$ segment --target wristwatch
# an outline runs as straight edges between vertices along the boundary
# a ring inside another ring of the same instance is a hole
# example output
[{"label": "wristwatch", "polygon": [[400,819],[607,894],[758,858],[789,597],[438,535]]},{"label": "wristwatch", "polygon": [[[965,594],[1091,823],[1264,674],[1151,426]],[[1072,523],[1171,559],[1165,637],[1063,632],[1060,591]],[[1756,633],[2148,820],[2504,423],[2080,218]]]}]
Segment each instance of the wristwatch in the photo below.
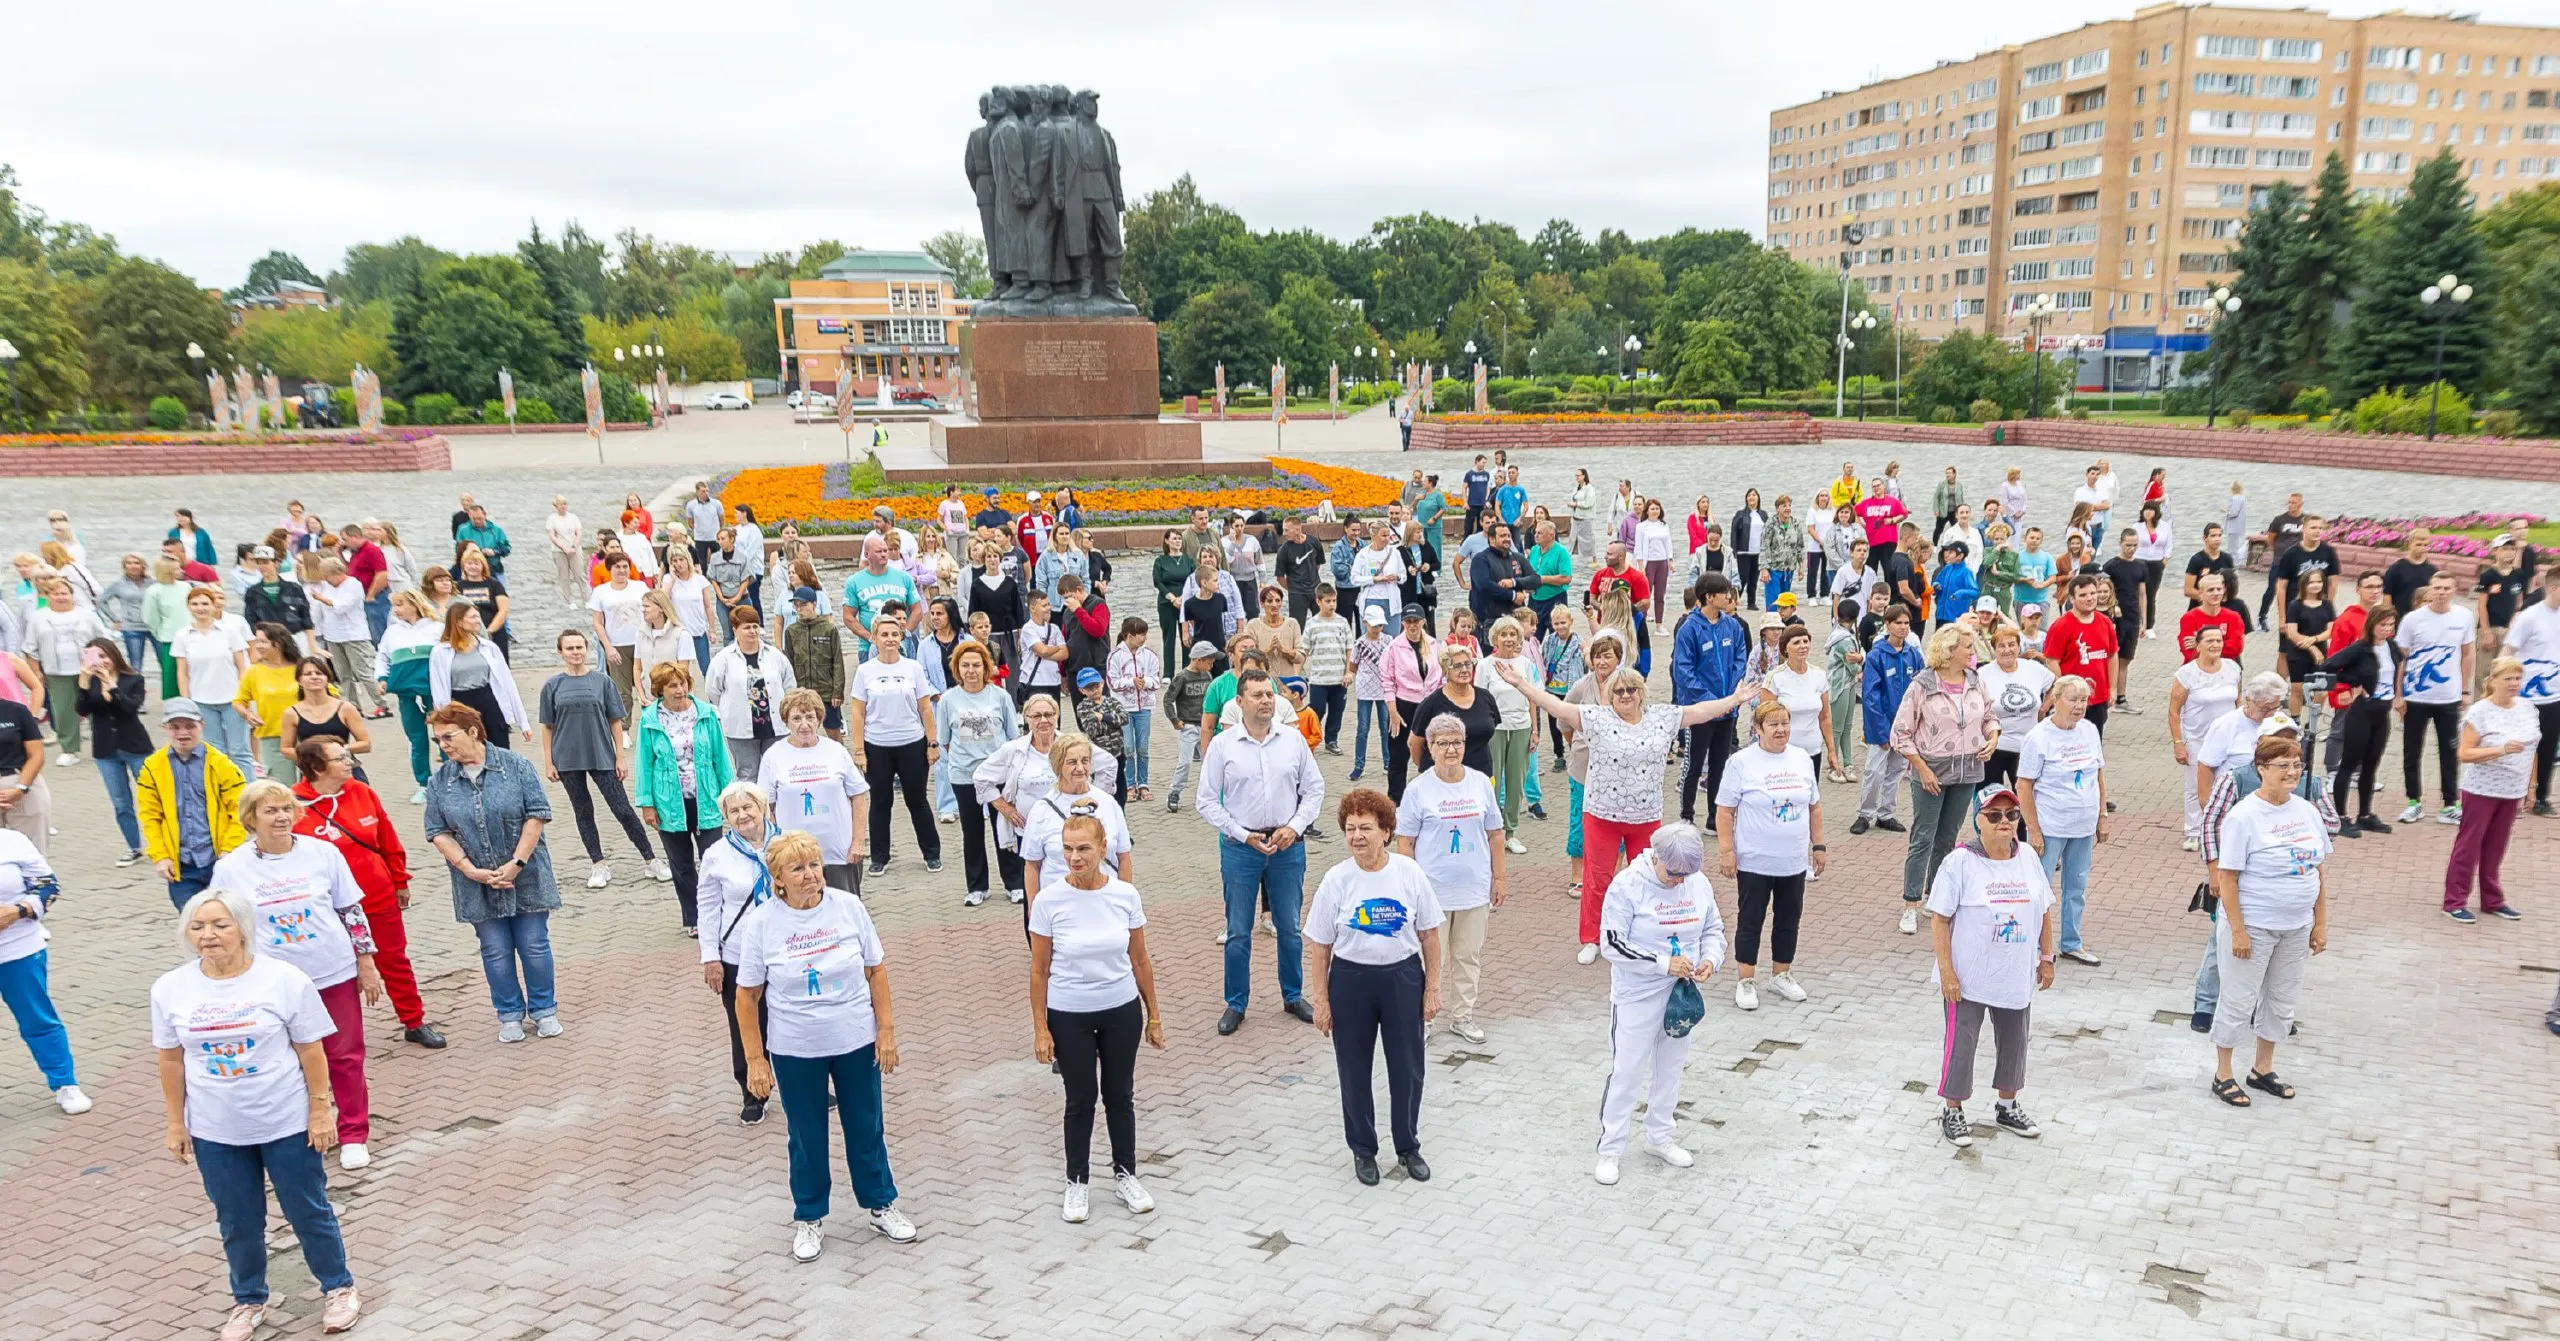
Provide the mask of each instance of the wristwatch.
[{"label": "wristwatch", "polygon": [[2057,956],[2052,954],[2040,953],[2039,960],[2040,964],[2047,965],[2054,965],[2057,961]]}]

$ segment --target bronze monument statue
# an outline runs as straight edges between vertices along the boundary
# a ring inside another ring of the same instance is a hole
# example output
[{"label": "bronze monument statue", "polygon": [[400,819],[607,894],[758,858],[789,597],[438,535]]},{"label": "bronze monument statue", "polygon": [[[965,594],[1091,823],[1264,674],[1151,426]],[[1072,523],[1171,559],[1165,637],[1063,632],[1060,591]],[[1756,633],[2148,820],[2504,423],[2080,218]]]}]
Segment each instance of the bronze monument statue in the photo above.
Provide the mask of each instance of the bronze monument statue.
[{"label": "bronze monument statue", "polygon": [[1115,140],[1096,121],[1099,95],[1089,90],[1071,95],[1063,85],[998,87],[979,100],[985,124],[970,134],[963,167],[979,206],[994,294],[975,307],[979,317],[1088,318],[1139,315],[1118,284],[1123,249],[1119,217],[1125,206]]}]

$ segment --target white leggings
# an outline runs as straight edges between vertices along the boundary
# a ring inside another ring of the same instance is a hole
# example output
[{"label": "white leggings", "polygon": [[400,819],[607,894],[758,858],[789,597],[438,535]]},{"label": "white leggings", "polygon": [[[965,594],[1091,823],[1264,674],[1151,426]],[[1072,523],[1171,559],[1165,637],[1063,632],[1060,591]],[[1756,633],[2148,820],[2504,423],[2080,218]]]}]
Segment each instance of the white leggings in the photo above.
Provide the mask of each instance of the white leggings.
[{"label": "white leggings", "polygon": [[1598,1154],[1613,1158],[1623,1154],[1628,1144],[1634,1109],[1640,1098],[1647,1104],[1646,1129],[1648,1140],[1657,1145],[1673,1144],[1676,1133],[1676,1115],[1682,1072],[1691,1039],[1670,1037],[1663,1030],[1664,1011],[1676,979],[1664,976],[1642,984],[1643,995],[1621,1001],[1626,989],[1614,990],[1611,1006],[1611,1073],[1603,1096]]}]

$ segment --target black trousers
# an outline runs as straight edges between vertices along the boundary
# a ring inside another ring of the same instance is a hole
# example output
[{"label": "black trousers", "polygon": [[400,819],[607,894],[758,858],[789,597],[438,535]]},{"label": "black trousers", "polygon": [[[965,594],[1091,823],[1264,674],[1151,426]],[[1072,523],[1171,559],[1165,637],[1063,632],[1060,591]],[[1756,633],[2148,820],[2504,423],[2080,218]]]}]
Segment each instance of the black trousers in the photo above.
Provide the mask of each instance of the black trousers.
[{"label": "black trousers", "polygon": [[2091,702],[2086,711],[2087,718],[2103,738],[2107,723],[2111,704],[2104,702]]},{"label": "black trousers", "polygon": [[690,539],[688,545],[694,567],[697,572],[706,570],[709,558],[717,549],[717,540]]},{"label": "black trousers", "polygon": [[[2333,779],[2333,805],[2343,821],[2371,817],[2375,777],[2390,734],[2391,713],[2390,702],[2367,694],[2359,696],[2344,712],[2344,723],[2338,734],[2342,742],[2338,769]],[[2347,796],[2351,774],[2359,799],[2354,811],[2348,808]]]},{"label": "black trousers", "polygon": [[[727,1022],[733,1073],[743,1101],[754,1102],[754,1097],[747,1087],[747,1061],[736,1009],[738,964],[724,961],[722,965],[721,997]],[[764,998],[760,996],[757,1003],[760,1036],[764,1036],[768,1012]]]},{"label": "black trousers", "polygon": [[1758,948],[1764,916],[1774,906],[1774,917],[1769,923],[1771,960],[1775,964],[1792,965],[1802,911],[1806,874],[1778,877],[1741,870],[1737,872],[1738,911],[1734,953],[1735,963],[1757,966]]},{"label": "black trousers", "polygon": [[[990,809],[980,801],[974,783],[952,783],[963,841],[965,888],[968,893],[989,893],[988,870],[989,829],[995,821]],[[1023,871],[1019,855],[1009,847],[999,847],[997,853],[998,868],[1008,891],[1022,888]]]},{"label": "black trousers", "polygon": [[569,798],[577,830],[590,862],[602,862],[604,857],[589,787],[593,786],[644,860],[655,860],[656,853],[618,775],[610,769],[584,771],[562,770],[559,776]]},{"label": "black trousers", "polygon": [[1985,789],[1998,785],[2015,785],[2017,774],[2017,767],[2020,760],[2020,751],[2013,749],[1995,749],[1985,766],[1985,775],[1981,785]]},{"label": "black trousers", "polygon": [[919,848],[926,861],[940,861],[941,846],[931,794],[931,771],[926,757],[927,743],[921,739],[902,745],[881,745],[864,742],[865,774],[870,796],[869,833],[870,861],[874,866],[887,863],[892,851],[890,820],[893,784],[903,794],[912,822]]},{"label": "black trousers", "polygon": [[2420,745],[2428,724],[2433,722],[2435,729],[2442,805],[2452,805],[2458,802],[2458,747],[2462,706],[2458,703],[2436,704],[2409,702],[2406,707],[2403,729],[2403,778],[2407,797],[2415,804],[2421,797],[2421,768]]},{"label": "black trousers", "polygon": [[2560,702],[2536,705],[2542,738],[2536,744],[2536,778],[2534,798],[2537,804],[2549,803],[2555,761],[2560,761]]},{"label": "black trousers", "polygon": [[1335,744],[1345,703],[1350,693],[1349,687],[1337,683],[1328,685],[1312,684],[1308,685],[1308,706],[1317,712],[1322,723],[1324,743],[1328,748]]},{"label": "black trousers", "polygon": [[[684,798],[681,830],[661,830],[661,838],[664,844],[684,927],[690,929],[697,926],[698,855],[721,837],[719,829],[701,829],[697,799],[689,796]],[[661,821],[674,816],[661,814]]]},{"label": "black trousers", "polygon": [[1420,705],[1396,700],[1391,708],[1398,718],[1398,729],[1391,733],[1386,743],[1386,760],[1389,799],[1400,804],[1406,785],[1408,772],[1412,766],[1411,750],[1413,718]]},{"label": "black trousers", "polygon": [[1760,609],[1760,584],[1759,579],[1761,555],[1754,553],[1737,553],[1739,581],[1744,595],[1747,609]]},{"label": "black trousers", "polygon": [[1422,1002],[1425,974],[1419,954],[1394,964],[1378,967],[1332,958],[1326,990],[1333,1019],[1332,1037],[1340,1085],[1346,1142],[1355,1155],[1375,1159],[1379,1148],[1375,1125],[1373,1064],[1382,1046],[1389,1076],[1391,1136],[1398,1157],[1419,1155],[1418,1119],[1425,1074]]},{"label": "black trousers", "polygon": [[2146,631],[2153,627],[2159,601],[2158,594],[2165,573],[2165,560],[2144,560],[2145,568],[2144,588],[2146,593],[2143,627]]},{"label": "black trousers", "polygon": [[1735,746],[1734,720],[1730,716],[1689,727],[1689,748],[1682,781],[1680,817],[1683,822],[1694,822],[1702,767],[1705,773],[1712,816],[1712,798],[1717,794],[1726,763]]},{"label": "black trousers", "polygon": [[1303,591],[1291,586],[1288,590],[1287,608],[1290,618],[1298,621],[1303,629],[1305,621],[1314,613],[1317,603],[1316,592],[1311,589]]},{"label": "black trousers", "polygon": [[1143,998],[1135,998],[1103,1011],[1078,1012],[1047,1008],[1047,1023],[1065,1090],[1064,1139],[1068,1180],[1080,1184],[1089,1182],[1089,1155],[1097,1097],[1104,1109],[1114,1175],[1135,1172],[1134,1065],[1145,1027]]}]

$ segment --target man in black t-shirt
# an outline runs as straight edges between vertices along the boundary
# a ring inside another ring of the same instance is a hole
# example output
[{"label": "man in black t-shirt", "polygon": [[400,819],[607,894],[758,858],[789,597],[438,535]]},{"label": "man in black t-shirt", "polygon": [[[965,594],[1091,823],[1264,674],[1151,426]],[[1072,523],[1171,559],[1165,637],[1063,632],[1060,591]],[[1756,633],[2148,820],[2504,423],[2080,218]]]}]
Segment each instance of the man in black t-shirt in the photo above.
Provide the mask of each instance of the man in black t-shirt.
[{"label": "man in black t-shirt", "polygon": [[2432,535],[2423,528],[2411,530],[2403,544],[2403,557],[2390,565],[2384,572],[2384,584],[2386,595],[2396,613],[2406,616],[2434,577],[2437,568],[2425,558]]},{"label": "man in black t-shirt", "polygon": [[[2203,549],[2191,556],[2187,562],[2182,590],[2186,598],[2186,608],[2191,610],[2201,606],[2199,581],[2208,574],[2219,573],[2225,578],[2225,591],[2232,590],[2236,582],[2234,557],[2224,550],[2224,532],[2220,523],[2207,523],[2202,530]],[[2248,621],[2245,609],[2234,607],[2243,617],[2244,624]]]},{"label": "man in black t-shirt", "polygon": [[2110,677],[2116,692],[2115,705],[2130,712],[2127,667],[2136,654],[2146,620],[2144,606],[2149,569],[2148,565],[2134,557],[2137,545],[2136,533],[2130,527],[2121,535],[2117,556],[2092,566],[2111,583],[2116,605],[2115,625],[2117,649]]},{"label": "man in black t-shirt", "polygon": [[1292,516],[1282,522],[1282,537],[1276,549],[1277,572],[1288,593],[1290,617],[1303,623],[1315,610],[1317,588],[1328,574],[1325,551],[1322,545],[1307,536],[1302,519]]},{"label": "man in black t-shirt", "polygon": [[2480,668],[2475,692],[2484,692],[2488,674],[2487,668],[2496,658],[2527,586],[2527,575],[2519,564],[2519,543],[2504,534],[2494,541],[2491,558],[2479,570],[2474,589],[2480,640],[2477,661]]},{"label": "man in black t-shirt", "polygon": [[2334,587],[2341,568],[2341,559],[2335,547],[2326,541],[2326,522],[2318,516],[2306,516],[2297,544],[2282,555],[2271,568],[2271,580],[2282,584],[2278,594],[2278,610],[2287,609],[2298,596],[2301,575],[2310,572],[2322,572]]},{"label": "man in black t-shirt", "polygon": [[2274,573],[2274,565],[2281,563],[2286,553],[2300,541],[2307,519],[2303,514],[2303,497],[2297,492],[2289,495],[2286,510],[2272,518],[2265,536],[2269,546],[2270,576],[2258,606],[2257,616],[2260,626],[2266,623],[2269,608],[2279,590]]}]

